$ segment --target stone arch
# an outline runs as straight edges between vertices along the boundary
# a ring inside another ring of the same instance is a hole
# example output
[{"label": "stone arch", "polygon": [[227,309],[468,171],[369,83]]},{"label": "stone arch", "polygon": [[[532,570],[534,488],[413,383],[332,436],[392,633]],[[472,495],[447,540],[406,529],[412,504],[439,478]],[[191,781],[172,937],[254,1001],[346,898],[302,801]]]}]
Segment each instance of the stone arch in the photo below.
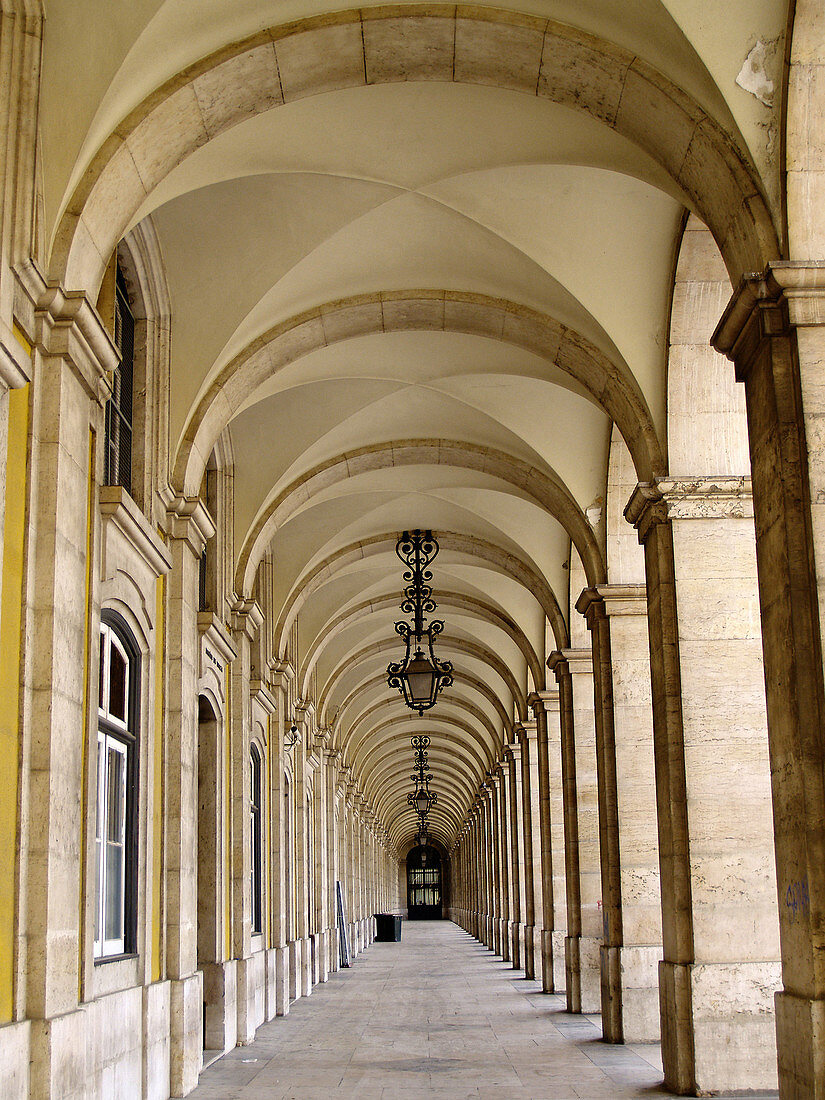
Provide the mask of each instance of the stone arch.
[{"label": "stone arch", "polygon": [[[109,255],[143,201],[166,175],[188,155],[231,126],[287,102],[321,92],[387,82],[429,80],[491,85],[544,98],[585,112],[642,148],[663,166],[714,233],[734,279],[744,271],[757,270],[779,255],[776,234],[756,171],[745,153],[701,106],[658,71],[627,50],[561,23],[517,13],[450,5],[422,11],[389,4],[375,9],[352,9],[266,29],[203,58],[156,89],[121,122],[91,160],[67,204],[55,232],[49,271],[69,288],[83,288],[95,296]],[[564,66],[552,67],[557,56],[565,58]]]},{"label": "stone arch", "polygon": [[643,393],[627,366],[616,364],[586,338],[545,314],[511,301],[480,294],[446,290],[412,289],[353,296],[328,303],[304,312],[277,325],[250,343],[243,351],[221,369],[201,397],[186,426],[174,464],[173,483],[189,496],[198,492],[205,462],[218,436],[258,387],[282,368],[309,353],[350,338],[393,332],[427,330],[477,335],[523,348],[547,360],[586,389],[592,398],[619,427],[632,453],[639,479],[645,482],[666,471],[665,457]]},{"label": "stone arch", "polygon": [[[505,684],[513,699],[520,721],[529,721],[529,713],[525,696],[508,666],[487,647],[463,638],[458,640],[446,632],[440,636],[439,642],[454,644],[494,669]],[[364,646],[339,664],[328,677],[319,694],[320,700],[326,700],[332,693],[337,682],[346,671],[361,661],[374,657],[384,658],[388,655],[398,655],[398,645],[396,637],[389,637],[381,641]],[[339,712],[339,721],[336,725],[336,730],[334,748],[341,748],[343,740]],[[366,684],[361,683],[348,699],[348,705],[352,704],[357,695],[366,690]],[[387,676],[385,672],[381,677],[368,681],[372,685]],[[460,683],[463,676],[457,681],[454,676],[454,683]]]},{"label": "stone arch", "polygon": [[482,471],[525,491],[563,526],[572,539],[584,567],[588,585],[594,586],[605,581],[604,561],[592,528],[578,504],[560,479],[506,453],[490,448],[442,439],[407,439],[358,449],[338,456],[309,470],[284,489],[261,510],[245,540],[239,556],[235,582],[237,591],[245,593],[251,592],[258,565],[275,532],[314,493],[316,485],[323,489],[377,468],[392,468],[418,464],[434,464]]},{"label": "stone arch", "polygon": [[[557,648],[562,649],[568,645],[568,628],[554,593],[545,579],[534,567],[522,559],[506,553],[497,546],[479,538],[455,532],[439,532],[438,536],[441,549],[466,554],[486,562],[523,584],[536,598],[553,630]],[[394,551],[397,534],[386,533],[358,541],[340,549],[303,575],[294,585],[275,625],[273,635],[276,652],[282,653],[289,626],[309,596],[338,571],[352,563],[386,551],[391,546]]]},{"label": "stone arch", "polygon": [[[496,711],[505,734],[505,740],[511,737],[513,725],[512,719],[500,700],[487,684],[465,673],[458,682],[453,684],[453,689],[459,688],[463,685],[469,685],[475,693],[486,699]],[[382,672],[359,685],[349,694],[337,708],[336,721],[344,717],[348,708],[360,694],[386,682],[386,673]],[[330,693],[334,689],[335,681],[331,679],[319,695],[318,709],[320,715],[326,706]]]}]

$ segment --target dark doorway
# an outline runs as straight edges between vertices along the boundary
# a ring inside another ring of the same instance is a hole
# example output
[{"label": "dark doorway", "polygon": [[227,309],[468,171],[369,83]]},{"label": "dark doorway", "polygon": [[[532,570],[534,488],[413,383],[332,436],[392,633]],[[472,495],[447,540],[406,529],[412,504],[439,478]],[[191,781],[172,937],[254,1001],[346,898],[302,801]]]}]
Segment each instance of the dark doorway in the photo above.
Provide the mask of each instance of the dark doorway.
[{"label": "dark doorway", "polygon": [[431,846],[412,848],[407,859],[408,919],[442,919],[442,879],[441,856],[437,849]]}]

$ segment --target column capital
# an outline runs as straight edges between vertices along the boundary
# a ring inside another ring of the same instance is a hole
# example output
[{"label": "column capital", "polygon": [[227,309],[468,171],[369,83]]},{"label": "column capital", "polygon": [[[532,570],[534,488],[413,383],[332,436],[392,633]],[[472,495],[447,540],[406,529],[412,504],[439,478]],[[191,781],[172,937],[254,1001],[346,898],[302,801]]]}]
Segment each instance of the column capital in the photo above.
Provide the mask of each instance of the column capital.
[{"label": "column capital", "polygon": [[721,476],[703,477],[656,478],[656,485],[665,503],[668,519],[753,518],[752,478],[745,476]]},{"label": "column capital", "polygon": [[527,703],[533,710],[535,717],[541,709],[548,713],[556,713],[559,708],[559,691],[557,687],[556,688],[534,692],[528,695]]},{"label": "column capital", "polygon": [[571,675],[580,674],[592,674],[593,670],[592,657],[592,651],[588,648],[572,648],[561,651],[567,663]]},{"label": "column capital", "polygon": [[513,742],[515,743],[509,743],[504,746],[504,752],[514,764],[519,764],[521,757],[521,748],[520,744]]},{"label": "column capital", "polygon": [[647,615],[647,607],[646,584],[611,584],[597,585],[596,590],[602,599],[605,615],[609,617]]},{"label": "column capital", "polygon": [[188,497],[180,495],[171,497],[166,503],[167,530],[171,538],[188,543],[195,557],[200,558],[207,541],[215,536],[216,528],[211,516],[206,507],[199,497]]},{"label": "column capital", "polygon": [[70,364],[72,369],[92,399],[103,405],[111,394],[109,376],[120,363],[120,354],[111,335],[84,293],[79,291],[66,292],[58,282],[42,283],[35,308],[35,342],[44,358],[60,357]]},{"label": "column capital", "polygon": [[547,667],[552,671],[558,684],[566,677],[569,677],[570,673],[569,665],[567,659],[561,651],[555,649],[548,657],[546,663]]},{"label": "column capital", "polygon": [[825,261],[814,261],[775,261],[767,265],[763,272],[745,275],[734,292],[711,338],[711,345],[734,362],[738,381],[745,381],[762,341],[787,336],[791,328],[825,324]]},{"label": "column capital", "polygon": [[294,682],[296,676],[294,668],[289,662],[274,660],[270,662],[270,678],[272,685],[287,694],[290,683]]},{"label": "column capital", "polygon": [[636,529],[640,544],[645,543],[652,528],[667,521],[667,506],[660,491],[655,483],[641,482],[636,485],[624,510],[625,519]]},{"label": "column capital", "polygon": [[236,596],[233,600],[231,606],[231,624],[234,633],[245,635],[251,642],[257,636],[258,632],[264,621],[264,615],[259,603],[254,599],[241,598]]},{"label": "column capital", "polygon": [[537,738],[537,723],[534,721],[524,721],[516,724],[514,728],[515,733],[519,740],[519,744],[523,747],[529,740]]}]

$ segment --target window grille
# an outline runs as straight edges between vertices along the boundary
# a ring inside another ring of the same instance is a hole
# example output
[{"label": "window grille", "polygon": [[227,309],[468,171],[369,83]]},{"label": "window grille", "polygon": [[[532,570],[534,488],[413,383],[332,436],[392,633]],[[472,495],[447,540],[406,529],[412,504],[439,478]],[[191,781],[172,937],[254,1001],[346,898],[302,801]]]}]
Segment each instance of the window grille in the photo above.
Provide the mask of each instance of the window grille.
[{"label": "window grille", "polygon": [[134,333],[135,327],[134,317],[129,303],[125,280],[118,266],[116,279],[115,326],[115,343],[121,355],[120,363],[113,373],[112,384],[112,395],[106,405],[105,418],[106,462],[105,483],[131,489],[132,442],[133,436]]}]

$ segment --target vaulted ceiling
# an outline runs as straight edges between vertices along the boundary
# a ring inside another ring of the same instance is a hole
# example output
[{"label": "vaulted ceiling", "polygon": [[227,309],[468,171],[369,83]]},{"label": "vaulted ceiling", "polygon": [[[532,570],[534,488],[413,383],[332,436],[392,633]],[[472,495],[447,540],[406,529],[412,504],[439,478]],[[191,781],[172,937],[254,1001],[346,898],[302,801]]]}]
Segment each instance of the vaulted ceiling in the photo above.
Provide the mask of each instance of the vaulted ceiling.
[{"label": "vaulted ceiling", "polygon": [[[757,261],[777,226],[777,113],[767,82],[779,89],[786,6],[772,0],[734,0],[724,5],[694,0],[510,0],[462,5],[372,4],[341,12],[324,0],[134,0],[130,4],[48,1],[43,97],[44,233],[53,271],[68,280],[98,281],[116,239],[151,214],[165,264],[172,308],[169,464],[178,490],[197,491],[210,449],[227,430],[234,458],[236,590],[249,595],[258,561],[269,548],[276,567],[276,641],[282,652],[297,628],[299,690],[316,692],[321,725],[335,718],[336,742],[400,850],[415,830],[406,804],[414,733],[430,734],[434,790],[433,834],[447,847],[532,690],[543,688],[547,652],[569,642],[571,571],[591,584],[604,580],[604,531],[597,521],[605,498],[609,438],[614,420],[624,435],[641,478],[665,472],[666,352],[673,268],[688,207],[711,226],[731,270]],[[394,542],[402,529],[431,528],[441,541],[433,588],[446,628],[437,652],[455,664],[455,684],[425,719],[414,718],[385,683],[386,664],[400,653],[393,627],[403,584]],[[765,71],[745,61],[760,40]]]}]

